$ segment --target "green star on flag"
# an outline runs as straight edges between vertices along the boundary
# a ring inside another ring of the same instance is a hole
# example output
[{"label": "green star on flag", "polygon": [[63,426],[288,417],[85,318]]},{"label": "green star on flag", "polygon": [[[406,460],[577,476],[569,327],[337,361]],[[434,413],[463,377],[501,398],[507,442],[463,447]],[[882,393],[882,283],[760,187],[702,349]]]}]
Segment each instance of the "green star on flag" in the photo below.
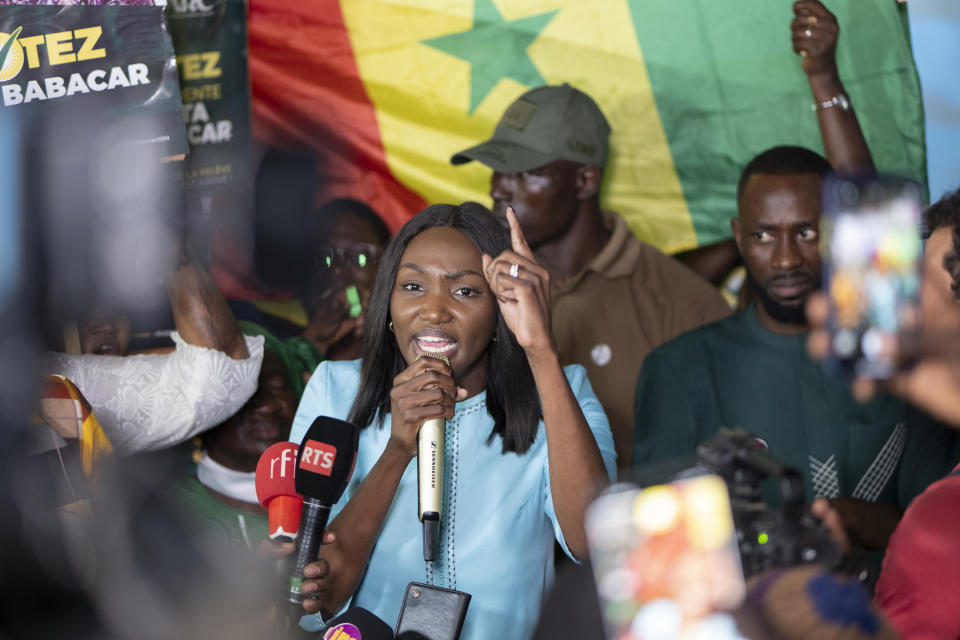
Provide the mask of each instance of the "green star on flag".
[{"label": "green star on flag", "polygon": [[506,77],[530,87],[547,84],[530,59],[526,50],[557,12],[553,11],[511,21],[506,21],[491,0],[475,0],[473,26],[470,30],[438,37],[423,41],[427,45],[469,62],[471,69],[470,100],[469,110],[471,114],[502,78]]}]

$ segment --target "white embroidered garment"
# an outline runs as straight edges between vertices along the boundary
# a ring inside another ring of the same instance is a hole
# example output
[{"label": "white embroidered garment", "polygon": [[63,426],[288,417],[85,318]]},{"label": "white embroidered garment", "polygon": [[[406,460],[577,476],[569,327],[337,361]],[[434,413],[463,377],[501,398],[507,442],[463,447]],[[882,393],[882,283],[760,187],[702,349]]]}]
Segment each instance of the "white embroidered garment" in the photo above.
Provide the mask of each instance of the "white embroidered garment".
[{"label": "white embroidered garment", "polygon": [[250,358],[236,361],[223,352],[187,344],[175,331],[171,336],[176,345],[175,351],[165,354],[148,354],[125,356],[83,355],[48,352],[43,355],[40,368],[43,373],[63,375],[75,383],[90,403],[118,455],[127,455],[172,446],[220,423],[235,413],[256,392],[263,353],[263,336],[244,336]]}]

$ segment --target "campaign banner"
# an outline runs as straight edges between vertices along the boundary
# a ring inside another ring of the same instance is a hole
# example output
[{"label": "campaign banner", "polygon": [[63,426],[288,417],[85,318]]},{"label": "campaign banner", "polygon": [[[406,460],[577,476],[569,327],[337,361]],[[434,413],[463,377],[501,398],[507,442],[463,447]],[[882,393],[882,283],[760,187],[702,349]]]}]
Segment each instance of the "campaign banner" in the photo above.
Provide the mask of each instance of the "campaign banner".
[{"label": "campaign banner", "polygon": [[188,189],[206,191],[229,187],[243,188],[249,157],[250,133],[250,97],[247,55],[246,6],[244,0],[172,0],[167,4],[166,13],[175,48],[187,137],[191,153],[186,170],[186,185]]},{"label": "campaign banner", "polygon": [[43,118],[55,108],[62,114],[65,109],[96,113],[106,120],[116,120],[132,114],[150,115],[137,120],[141,123],[128,142],[155,145],[159,156],[168,157],[182,155],[187,151],[172,43],[163,18],[163,8],[159,6],[35,6],[18,4],[4,7],[0,15],[0,109],[28,118]]}]

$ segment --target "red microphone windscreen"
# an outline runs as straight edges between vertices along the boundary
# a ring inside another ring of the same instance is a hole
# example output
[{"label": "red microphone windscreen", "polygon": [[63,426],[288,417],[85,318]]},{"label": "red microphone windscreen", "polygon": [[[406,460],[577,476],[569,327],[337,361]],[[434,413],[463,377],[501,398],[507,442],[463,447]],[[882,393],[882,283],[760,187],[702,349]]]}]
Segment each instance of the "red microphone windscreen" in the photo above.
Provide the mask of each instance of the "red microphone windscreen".
[{"label": "red microphone windscreen", "polygon": [[303,498],[295,489],[295,468],[298,446],[291,442],[280,442],[272,445],[262,454],[257,466],[255,478],[256,491],[259,502],[268,512],[268,535],[271,539],[281,536],[296,538],[298,529]]}]

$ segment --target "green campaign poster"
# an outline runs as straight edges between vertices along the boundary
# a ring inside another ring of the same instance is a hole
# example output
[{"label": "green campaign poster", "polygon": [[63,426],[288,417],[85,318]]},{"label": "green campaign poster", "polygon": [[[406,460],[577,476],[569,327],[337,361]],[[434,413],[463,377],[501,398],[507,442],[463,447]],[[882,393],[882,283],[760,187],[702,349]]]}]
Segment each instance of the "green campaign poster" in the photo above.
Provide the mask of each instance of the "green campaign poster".
[{"label": "green campaign poster", "polygon": [[250,141],[250,98],[247,52],[246,5],[244,0],[171,0],[167,6],[166,13],[175,48],[187,137],[190,149],[186,170],[186,186],[193,191],[208,192],[228,188],[232,190],[244,189]]}]

